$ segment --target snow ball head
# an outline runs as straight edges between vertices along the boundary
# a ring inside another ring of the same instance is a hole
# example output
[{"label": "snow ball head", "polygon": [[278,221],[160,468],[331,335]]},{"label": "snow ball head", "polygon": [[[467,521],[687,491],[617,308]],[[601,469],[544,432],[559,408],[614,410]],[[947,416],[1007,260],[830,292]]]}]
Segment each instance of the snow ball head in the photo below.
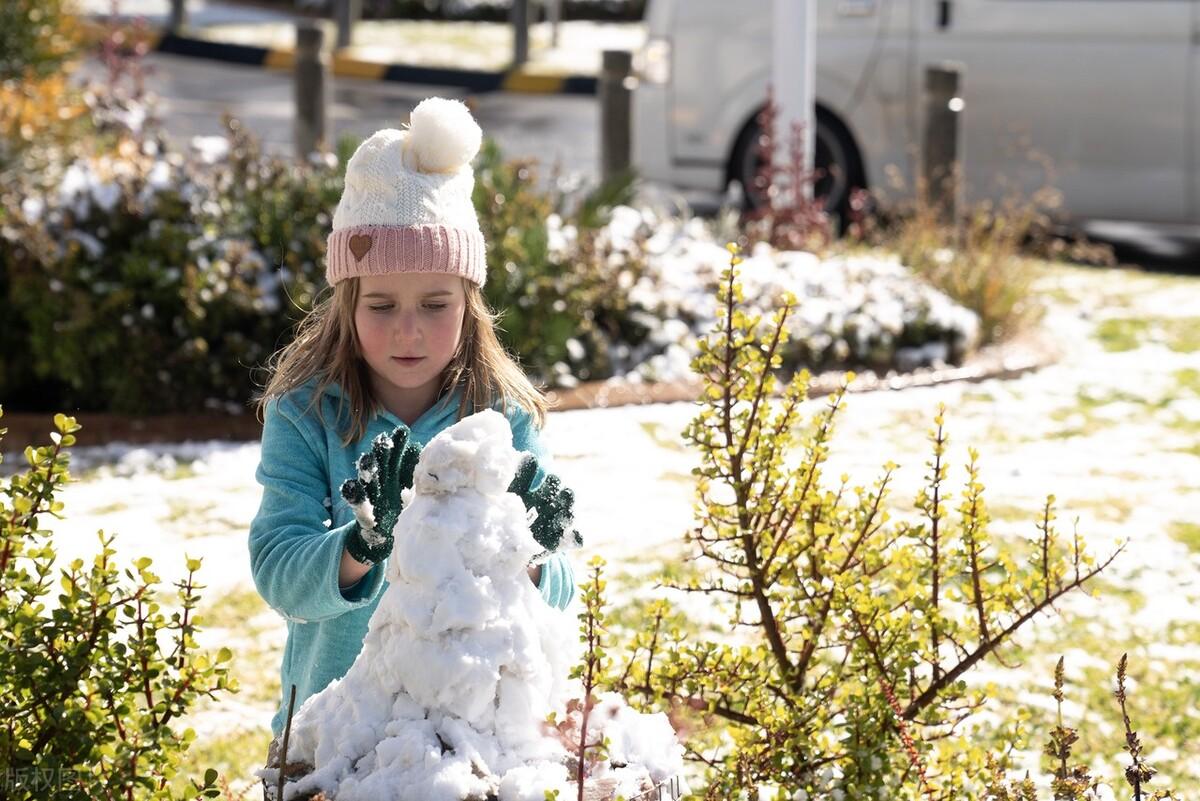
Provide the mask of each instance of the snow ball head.
[{"label": "snow ball head", "polygon": [[453,173],[469,163],[478,152],[482,141],[482,131],[465,105],[459,101],[440,98],[428,98],[417,105],[411,114],[409,126],[407,147],[414,158],[418,170],[429,173]]},{"label": "snow ball head", "polygon": [[508,420],[498,412],[488,409],[465,418],[454,426],[442,432],[424,448],[414,474],[414,491],[418,494],[446,495],[465,487],[472,487],[486,495],[504,493],[511,482],[521,457],[512,447],[512,433]]}]

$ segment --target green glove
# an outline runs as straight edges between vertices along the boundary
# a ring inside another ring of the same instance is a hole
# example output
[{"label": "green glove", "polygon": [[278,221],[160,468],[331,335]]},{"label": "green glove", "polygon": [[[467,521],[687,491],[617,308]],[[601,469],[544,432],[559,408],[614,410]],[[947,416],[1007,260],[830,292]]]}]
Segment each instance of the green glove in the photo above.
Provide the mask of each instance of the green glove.
[{"label": "green glove", "polygon": [[409,429],[401,425],[390,434],[380,434],[374,439],[370,449],[362,454],[357,461],[358,477],[344,481],[340,488],[341,494],[354,512],[356,523],[347,540],[346,548],[352,557],[361,563],[373,564],[386,560],[394,544],[393,529],[402,509],[401,490],[412,486],[414,470],[420,455],[420,447],[409,439]]},{"label": "green glove", "polygon": [[537,460],[531,455],[525,454],[507,491],[517,494],[522,500],[527,510],[534,509],[536,516],[530,527],[535,540],[547,550],[534,558],[536,563],[562,547],[564,534],[569,537],[570,546],[577,547],[582,545],[582,538],[578,531],[570,528],[573,522],[573,509],[574,495],[571,489],[562,487],[560,479],[552,474],[548,474],[536,490],[530,489],[539,466]]}]

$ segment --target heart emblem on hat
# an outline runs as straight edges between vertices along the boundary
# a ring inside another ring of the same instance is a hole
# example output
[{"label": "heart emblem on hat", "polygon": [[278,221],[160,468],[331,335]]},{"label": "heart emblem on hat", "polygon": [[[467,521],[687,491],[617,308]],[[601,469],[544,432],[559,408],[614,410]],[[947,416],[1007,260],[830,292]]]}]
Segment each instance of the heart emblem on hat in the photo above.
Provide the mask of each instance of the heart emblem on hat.
[{"label": "heart emblem on hat", "polygon": [[371,249],[374,241],[370,235],[360,234],[356,234],[351,237],[349,241],[349,248],[355,257],[356,261],[361,261]]}]

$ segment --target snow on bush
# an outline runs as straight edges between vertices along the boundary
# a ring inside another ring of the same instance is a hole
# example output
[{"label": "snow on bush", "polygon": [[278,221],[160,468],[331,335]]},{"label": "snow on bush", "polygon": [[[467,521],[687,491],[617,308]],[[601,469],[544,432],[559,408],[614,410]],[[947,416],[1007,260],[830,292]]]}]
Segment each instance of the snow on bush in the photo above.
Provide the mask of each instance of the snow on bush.
[{"label": "snow on bush", "polygon": [[[371,620],[362,651],[346,676],[304,702],[292,723],[288,760],[313,766],[307,775],[285,788],[285,799],[321,791],[339,801],[453,801],[498,798],[502,801],[544,801],[546,791],[574,792],[569,753],[547,720],[572,691],[567,679],[576,638],[567,615],[545,605],[524,566],[540,550],[519,497],[506,491],[519,461],[506,418],[491,410],[467,417],[433,439],[423,450],[396,532],[396,546],[385,570],[389,584]],[[665,716],[636,714],[617,696],[607,695],[590,738],[609,738],[614,758],[593,775],[628,793],[675,774],[681,767],[682,751]],[[271,784],[278,779],[275,769],[260,772]]]},{"label": "snow on bush", "polygon": [[[791,339],[784,361],[789,368],[859,366],[882,370],[894,367],[903,370],[961,360],[979,342],[979,317],[913,275],[896,258],[877,255],[836,256],[823,259],[811,253],[775,250],[763,242],[747,255],[741,269],[747,313],[756,314],[774,311],[785,291],[793,294],[800,303],[788,321]],[[659,217],[652,209],[616,208],[601,237],[617,254],[641,248],[647,266],[629,289],[631,306],[640,309],[641,321],[651,332],[644,343],[620,352],[615,374],[633,380],[669,380],[689,375],[699,336],[711,329],[717,311],[713,300],[728,254],[704,220]],[[566,252],[577,233],[552,217],[548,222],[550,246]]]}]

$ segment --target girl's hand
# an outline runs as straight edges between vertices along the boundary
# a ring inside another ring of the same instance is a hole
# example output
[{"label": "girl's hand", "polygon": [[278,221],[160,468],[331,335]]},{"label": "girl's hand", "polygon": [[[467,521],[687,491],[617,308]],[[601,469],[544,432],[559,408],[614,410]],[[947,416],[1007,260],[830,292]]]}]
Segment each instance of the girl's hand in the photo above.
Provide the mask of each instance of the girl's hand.
[{"label": "girl's hand", "polygon": [[536,458],[527,454],[523,459],[508,490],[521,498],[527,509],[535,510],[536,516],[530,527],[535,539],[546,551],[534,559],[539,561],[562,546],[565,533],[569,538],[569,545],[576,547],[582,545],[582,539],[578,531],[570,528],[573,522],[573,490],[561,486],[561,481],[556,475],[548,474],[536,490],[530,489],[538,468]]},{"label": "girl's hand", "polygon": [[354,559],[364,564],[375,564],[387,558],[394,546],[393,530],[402,509],[401,491],[412,486],[413,473],[420,454],[420,447],[414,442],[410,442],[408,427],[399,426],[390,434],[380,434],[374,439],[371,448],[360,456],[357,462],[358,478],[345,480],[339,489],[353,511],[356,519],[356,526],[347,539],[346,549]]}]

